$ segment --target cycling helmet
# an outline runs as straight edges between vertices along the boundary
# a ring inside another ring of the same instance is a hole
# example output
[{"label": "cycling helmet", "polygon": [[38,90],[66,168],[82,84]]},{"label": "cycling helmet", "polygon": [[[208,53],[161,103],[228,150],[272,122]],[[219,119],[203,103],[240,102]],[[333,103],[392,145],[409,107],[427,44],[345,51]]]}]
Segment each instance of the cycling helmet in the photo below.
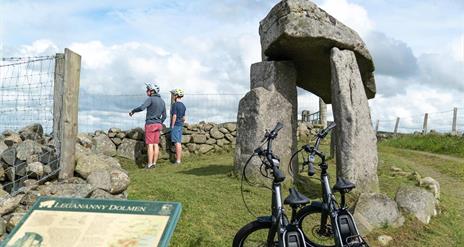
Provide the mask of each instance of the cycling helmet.
[{"label": "cycling helmet", "polygon": [[172,91],[170,92],[176,96],[183,97],[184,95],[184,90],[179,88],[171,90]]},{"label": "cycling helmet", "polygon": [[160,89],[159,86],[154,83],[150,82],[146,82],[148,83],[145,83],[147,90],[149,90],[153,91],[157,94],[159,94]]}]

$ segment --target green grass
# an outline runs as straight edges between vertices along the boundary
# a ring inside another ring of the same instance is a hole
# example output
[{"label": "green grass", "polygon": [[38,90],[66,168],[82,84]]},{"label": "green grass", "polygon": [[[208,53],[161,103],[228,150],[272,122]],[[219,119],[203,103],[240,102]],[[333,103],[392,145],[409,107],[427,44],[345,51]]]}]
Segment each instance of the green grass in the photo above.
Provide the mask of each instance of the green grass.
[{"label": "green grass", "polygon": [[440,182],[441,190],[440,207],[442,212],[437,217],[433,217],[429,225],[425,225],[421,223],[409,216],[404,226],[396,229],[390,228],[380,229],[368,235],[368,239],[376,246],[376,237],[383,234],[391,235],[395,239],[390,246],[464,246],[464,222],[462,218],[464,194],[461,190],[464,185],[463,172],[464,160],[460,162],[451,160],[445,160],[441,157],[437,157],[432,155],[426,155],[390,147],[382,143],[379,147],[379,179],[381,191],[387,194],[390,198],[394,198],[396,192],[399,187],[406,184],[413,185],[415,181],[410,180],[406,177],[397,177],[391,176],[390,167],[395,166],[409,172],[418,171],[423,177],[430,176]]},{"label": "green grass", "polygon": [[431,152],[433,153],[440,154],[452,155],[452,156],[464,158],[464,137],[459,136],[455,136],[435,134],[429,134],[427,135],[403,135],[382,141],[382,144],[398,148],[404,149],[408,149]]},{"label": "green grass", "polygon": [[[240,180],[232,175],[233,163],[233,153],[226,154],[195,157],[188,157],[181,166],[173,166],[168,163],[164,163],[158,168],[148,171],[136,167],[132,161],[126,160],[121,160],[124,168],[128,170],[131,178],[131,184],[129,188],[129,199],[168,201],[182,202],[183,210],[171,242],[171,246],[231,246],[233,236],[242,226],[255,219],[246,210],[243,204],[240,192]],[[391,147],[391,143],[380,143],[379,148],[379,179],[381,191],[393,199],[399,186],[407,184],[412,185],[416,183],[406,177],[392,177],[390,170],[391,166],[399,167],[406,171],[417,171],[423,176],[431,176],[440,182],[442,191],[440,205],[442,212],[438,217],[434,217],[429,225],[423,225],[411,217],[407,217],[407,221],[403,227],[395,229],[387,226],[372,233],[367,236],[371,246],[378,246],[377,237],[383,233],[394,237],[393,243],[389,246],[444,246],[464,246],[464,223],[462,216],[464,209],[464,192],[461,191],[464,186],[464,163],[460,159],[452,160]],[[245,186],[245,194],[247,202],[252,210],[257,215],[268,215],[270,208],[270,193],[267,189]],[[320,195],[320,183],[315,180],[310,180],[308,184],[300,189],[313,199],[318,199]],[[329,160],[331,179],[335,183],[334,160]],[[328,153],[328,146],[321,147]]]},{"label": "green grass", "polygon": [[[255,219],[244,208],[240,191],[240,181],[232,175],[232,154],[205,156],[193,159],[188,159],[179,166],[174,166],[168,163],[162,163],[161,167],[149,170],[137,168],[132,161],[122,160],[123,167],[129,171],[131,182],[129,189],[129,199],[168,201],[174,201],[182,203],[182,210],[181,217],[171,241],[171,246],[230,246],[234,235],[242,225]],[[270,207],[270,191],[265,189],[246,186],[245,196],[250,207],[257,215],[266,214]]]}]

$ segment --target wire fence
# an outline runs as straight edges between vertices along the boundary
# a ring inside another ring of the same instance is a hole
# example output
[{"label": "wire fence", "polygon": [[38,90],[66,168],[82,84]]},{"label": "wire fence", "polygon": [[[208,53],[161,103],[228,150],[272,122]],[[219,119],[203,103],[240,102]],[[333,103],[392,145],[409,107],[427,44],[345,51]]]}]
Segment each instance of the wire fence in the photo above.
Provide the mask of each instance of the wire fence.
[{"label": "wire fence", "polygon": [[464,133],[464,115],[463,108],[453,108],[449,110],[418,114],[407,116],[401,116],[389,119],[380,119],[375,121],[374,125],[377,131],[384,132],[411,133],[419,132],[422,133],[434,132],[447,133]]},{"label": "wire fence", "polygon": [[[0,164],[4,177],[1,183],[2,188],[14,195],[20,192],[27,183],[35,183],[39,184],[58,174],[59,170],[59,157],[54,146],[48,143],[53,127],[53,120],[55,69],[56,59],[62,59],[55,56],[37,56],[35,57],[19,57],[1,58],[0,63],[0,133],[6,137],[17,135],[17,137],[3,143]],[[33,169],[33,162],[38,170]],[[23,155],[27,151],[27,158]]]},{"label": "wire fence", "polygon": [[[93,94],[81,91],[79,99],[79,132],[92,132],[96,130],[107,130],[110,128],[118,128],[126,130],[138,127],[143,127],[145,122],[145,112],[136,113],[131,118],[128,114],[132,109],[142,104],[148,96],[141,94],[123,94],[117,95],[97,94]],[[236,121],[239,103],[241,99],[246,93],[216,93],[194,94],[186,94],[182,100],[187,109],[186,114],[188,123],[210,122],[219,123]],[[165,124],[169,124],[171,93],[162,93],[161,98],[166,102],[167,120]],[[309,105],[306,99],[299,99],[300,109],[306,109]]]},{"label": "wire fence", "polygon": [[28,124],[37,122],[42,124],[46,133],[51,133],[53,125],[53,93],[55,56],[40,56],[38,57],[22,57],[2,58],[0,64],[0,131],[7,129],[17,130]]},{"label": "wire fence", "polygon": [[[138,127],[142,127],[145,123],[145,112],[136,113],[131,117],[127,114],[133,109],[141,105],[147,97],[146,95],[113,95],[91,94],[83,92],[80,94],[79,127],[79,132],[91,132],[97,130],[107,130],[114,127],[126,130]],[[192,123],[197,123],[201,121],[210,122],[232,122],[236,120],[239,102],[243,94],[186,94],[182,100],[187,109],[186,114],[187,122]],[[167,120],[164,124],[168,124],[171,105],[171,93],[165,93],[160,95],[166,104]]]},{"label": "wire fence", "polygon": [[[21,188],[27,186],[27,181],[34,181],[34,183],[40,184],[48,180],[53,177],[57,177],[59,172],[61,169],[59,166],[59,157],[56,155],[55,150],[51,150],[49,147],[49,150],[35,157],[36,160],[43,164],[39,171],[32,171],[28,166],[30,163],[30,161],[15,161],[12,166],[8,166],[4,169],[4,173],[8,179],[6,182],[2,183],[3,190],[10,192],[10,194],[14,196],[21,192]],[[16,156],[16,149],[8,149],[4,155]]]}]

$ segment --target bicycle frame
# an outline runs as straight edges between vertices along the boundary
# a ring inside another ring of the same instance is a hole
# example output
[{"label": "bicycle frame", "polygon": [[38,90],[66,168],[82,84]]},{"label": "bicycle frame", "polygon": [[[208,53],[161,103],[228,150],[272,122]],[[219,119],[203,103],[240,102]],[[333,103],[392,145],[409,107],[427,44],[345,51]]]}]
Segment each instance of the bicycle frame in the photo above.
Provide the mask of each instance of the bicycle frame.
[{"label": "bicycle frame", "polygon": [[[344,193],[342,196],[341,207],[339,207],[330,186],[328,170],[328,165],[326,162],[324,154],[318,151],[321,140],[328,132],[331,128],[335,127],[335,125],[329,127],[319,134],[314,146],[306,151],[311,151],[311,155],[309,159],[310,167],[314,161],[314,154],[321,158],[320,166],[321,170],[320,178],[322,190],[321,220],[320,223],[320,231],[323,232],[327,230],[327,219],[330,217],[332,229],[336,241],[336,246],[345,246],[347,243],[349,238],[359,238],[359,232],[351,214],[345,207]],[[344,233],[341,229],[340,219],[341,215],[345,221],[343,227]],[[347,231],[349,232],[350,236],[346,236]],[[345,238],[345,241],[342,239]]]},{"label": "bicycle frame", "polygon": [[[274,132],[273,130],[269,135],[269,140],[267,144],[267,148],[264,153],[265,155],[268,167],[271,167],[273,171],[272,194],[272,202],[271,207],[272,213],[271,217],[259,217],[258,220],[270,221],[272,226],[269,230],[268,234],[267,243],[268,246],[272,246],[274,242],[275,235],[277,234],[279,247],[287,247],[287,234],[294,234],[289,232],[287,228],[289,224],[282,202],[281,185],[282,181],[286,178],[280,173],[279,166],[279,160],[273,155],[272,150],[272,141],[275,136],[272,136]],[[304,239],[302,231],[299,229],[297,229],[298,235],[299,233],[301,239]],[[306,245],[303,241],[304,247]]]}]

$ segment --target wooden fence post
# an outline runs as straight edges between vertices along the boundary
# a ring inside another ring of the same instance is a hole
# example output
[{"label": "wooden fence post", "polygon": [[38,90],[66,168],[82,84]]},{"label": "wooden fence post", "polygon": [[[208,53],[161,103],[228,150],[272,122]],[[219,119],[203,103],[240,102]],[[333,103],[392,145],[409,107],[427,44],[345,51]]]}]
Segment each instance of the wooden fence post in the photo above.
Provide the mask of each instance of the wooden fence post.
[{"label": "wooden fence post", "polygon": [[73,177],[76,160],[75,157],[75,146],[78,129],[78,107],[80,78],[81,56],[66,48],[65,53],[56,55],[55,73],[54,94],[53,133],[56,146],[59,157],[60,170],[59,175],[59,179],[65,179]]},{"label": "wooden fence post", "polygon": [[425,113],[424,118],[423,124],[423,128],[422,132],[423,134],[427,134],[428,128],[428,113]]},{"label": "wooden fence post", "polygon": [[326,128],[327,126],[327,105],[325,103],[322,99],[323,98],[319,98],[319,123],[322,124],[323,128]]},{"label": "wooden fence post", "polygon": [[395,126],[394,130],[394,134],[396,135],[398,131],[399,123],[400,119],[401,118],[397,117]]},{"label": "wooden fence post", "polygon": [[454,107],[453,111],[453,115],[452,130],[452,134],[455,135],[457,134],[457,112],[458,108],[456,107]]}]

